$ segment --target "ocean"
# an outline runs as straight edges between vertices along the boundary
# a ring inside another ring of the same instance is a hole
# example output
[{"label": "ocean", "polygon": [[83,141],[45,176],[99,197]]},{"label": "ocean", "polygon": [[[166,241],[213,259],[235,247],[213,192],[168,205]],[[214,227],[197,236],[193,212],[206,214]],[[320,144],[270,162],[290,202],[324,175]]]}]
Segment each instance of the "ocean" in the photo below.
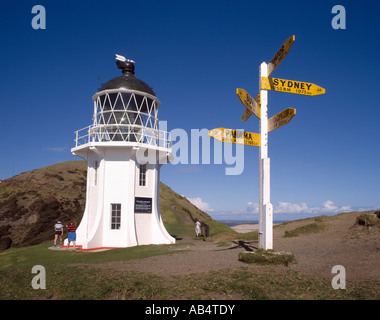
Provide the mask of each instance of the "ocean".
[{"label": "ocean", "polygon": [[[251,225],[259,224],[259,223],[258,219],[257,221],[235,220],[216,220],[217,222],[221,222],[225,224],[230,227],[238,225],[247,224],[253,224]],[[290,220],[275,220],[274,219],[273,224],[277,224],[289,221]]]}]

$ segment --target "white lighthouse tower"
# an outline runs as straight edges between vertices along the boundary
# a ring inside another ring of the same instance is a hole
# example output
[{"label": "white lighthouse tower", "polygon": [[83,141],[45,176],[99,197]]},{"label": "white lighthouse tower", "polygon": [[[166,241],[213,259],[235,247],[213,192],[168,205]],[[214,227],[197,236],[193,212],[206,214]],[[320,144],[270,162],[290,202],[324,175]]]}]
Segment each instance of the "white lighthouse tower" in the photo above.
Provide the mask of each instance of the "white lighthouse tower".
[{"label": "white lighthouse tower", "polygon": [[151,87],[134,76],[134,62],[117,55],[117,67],[122,70],[122,75],[105,83],[92,98],[94,105],[93,124],[76,132],[76,144],[71,153],[84,159],[88,163],[86,205],[83,217],[77,230],[77,238],[76,245],[88,250],[99,248],[117,248],[151,244],[167,244],[174,243],[175,239],[168,234],[162,222],[159,209],[159,197],[160,167],[171,155],[171,141],[168,132],[158,131],[158,111],[160,103]]}]

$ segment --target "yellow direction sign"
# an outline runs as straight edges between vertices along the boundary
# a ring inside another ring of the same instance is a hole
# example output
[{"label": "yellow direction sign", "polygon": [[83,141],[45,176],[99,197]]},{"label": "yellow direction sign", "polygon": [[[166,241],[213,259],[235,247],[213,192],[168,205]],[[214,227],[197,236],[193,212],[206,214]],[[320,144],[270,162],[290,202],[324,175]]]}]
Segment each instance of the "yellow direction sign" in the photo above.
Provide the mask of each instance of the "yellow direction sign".
[{"label": "yellow direction sign", "polygon": [[260,146],[260,134],[256,133],[242,131],[233,129],[221,128],[217,128],[208,131],[209,136],[221,142],[226,142],[231,143],[242,144],[252,146]]},{"label": "yellow direction sign", "polygon": [[312,83],[290,80],[280,79],[276,78],[262,77],[261,85],[261,89],[264,90],[278,91],[283,92],[311,96],[323,94],[325,93],[325,89],[318,86]]},{"label": "yellow direction sign", "polygon": [[247,108],[249,114],[248,117],[253,113],[255,115],[260,119],[260,94],[259,96],[258,94],[254,100],[244,89],[238,89],[240,88],[236,89],[236,93],[238,96],[243,105]]},{"label": "yellow direction sign", "polygon": [[253,114],[250,110],[246,108],[243,113],[242,118],[241,116],[241,121],[244,122]]},{"label": "yellow direction sign", "polygon": [[277,67],[289,52],[295,40],[295,36],[293,34],[293,36],[287,39],[275,55],[269,63],[268,66],[268,76],[272,75],[271,74]]},{"label": "yellow direction sign", "polygon": [[270,132],[288,123],[293,118],[296,113],[296,109],[292,108],[288,108],[274,116],[269,119],[268,120],[268,132]]}]

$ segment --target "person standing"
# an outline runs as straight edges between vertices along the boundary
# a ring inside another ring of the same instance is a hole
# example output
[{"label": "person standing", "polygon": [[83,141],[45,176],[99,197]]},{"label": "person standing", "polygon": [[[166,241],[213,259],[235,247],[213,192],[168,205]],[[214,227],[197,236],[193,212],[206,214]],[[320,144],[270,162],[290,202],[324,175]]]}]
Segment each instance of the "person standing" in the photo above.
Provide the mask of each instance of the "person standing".
[{"label": "person standing", "polygon": [[199,219],[196,219],[196,228],[195,226],[196,237],[200,237],[199,236],[201,232],[201,230],[200,226],[201,228],[201,223]]},{"label": "person standing", "polygon": [[71,241],[72,243],[73,241],[73,248],[75,251],[76,247],[76,228],[77,230],[76,223],[73,221],[71,221],[69,225],[66,225],[66,227],[68,231],[68,237],[67,250],[69,249]]},{"label": "person standing", "polygon": [[54,247],[56,247],[56,243],[59,236],[60,239],[60,246],[62,246],[62,242],[63,230],[64,227],[62,223],[58,220],[55,224],[54,226],[55,234],[54,243]]}]

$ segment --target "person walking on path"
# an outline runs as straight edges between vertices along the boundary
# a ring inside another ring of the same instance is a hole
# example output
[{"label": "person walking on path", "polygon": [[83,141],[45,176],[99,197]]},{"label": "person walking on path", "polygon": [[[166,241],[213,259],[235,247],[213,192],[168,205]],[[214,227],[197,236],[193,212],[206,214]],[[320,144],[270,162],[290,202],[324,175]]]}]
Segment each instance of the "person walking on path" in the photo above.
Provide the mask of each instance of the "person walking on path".
[{"label": "person walking on path", "polygon": [[201,230],[200,226],[201,228],[201,223],[200,219],[196,219],[196,228],[195,226],[196,237],[200,237],[199,236],[201,232]]},{"label": "person walking on path", "polygon": [[73,241],[73,248],[75,251],[76,247],[76,229],[77,229],[76,225],[74,221],[71,221],[69,225],[66,225],[66,227],[68,231],[68,237],[67,250],[69,249],[71,241],[72,243]]},{"label": "person walking on path", "polygon": [[62,242],[63,230],[64,227],[62,223],[58,220],[55,224],[54,226],[55,234],[54,243],[54,247],[56,247],[56,245],[58,237],[60,238],[60,246],[62,246]]}]

